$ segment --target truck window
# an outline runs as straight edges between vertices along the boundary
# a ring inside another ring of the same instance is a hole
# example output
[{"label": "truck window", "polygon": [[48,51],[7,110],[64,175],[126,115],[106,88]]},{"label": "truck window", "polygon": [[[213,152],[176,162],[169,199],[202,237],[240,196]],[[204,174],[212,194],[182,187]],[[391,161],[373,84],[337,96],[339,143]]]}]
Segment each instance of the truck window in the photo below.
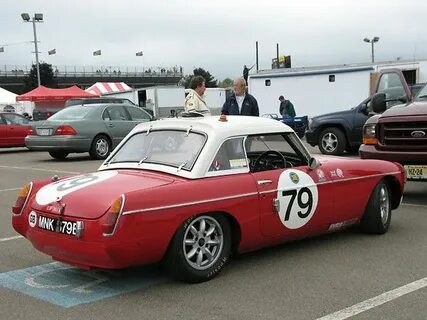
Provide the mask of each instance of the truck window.
[{"label": "truck window", "polygon": [[402,98],[406,100],[406,92],[401,80],[398,74],[393,72],[388,73],[384,73],[381,77],[378,86],[377,93],[386,93],[386,100],[393,100],[387,102],[387,108],[388,108],[394,105],[403,103]]}]

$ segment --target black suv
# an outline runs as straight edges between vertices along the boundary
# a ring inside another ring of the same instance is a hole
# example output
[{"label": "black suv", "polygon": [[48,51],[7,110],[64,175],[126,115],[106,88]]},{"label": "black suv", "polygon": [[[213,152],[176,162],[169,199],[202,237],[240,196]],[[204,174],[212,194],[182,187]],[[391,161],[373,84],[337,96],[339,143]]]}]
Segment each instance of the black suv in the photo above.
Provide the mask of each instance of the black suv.
[{"label": "black suv", "polygon": [[[318,145],[319,149],[323,154],[332,155],[342,155],[344,151],[353,152],[357,151],[362,143],[362,136],[363,127],[366,121],[372,114],[371,96],[363,101],[357,106],[349,110],[342,111],[321,115],[310,119],[308,129],[305,134],[306,140],[312,147]],[[425,84],[415,84],[410,87],[412,95],[416,95]],[[400,103],[404,103],[408,101],[400,101]],[[395,94],[400,94],[397,90]]]}]

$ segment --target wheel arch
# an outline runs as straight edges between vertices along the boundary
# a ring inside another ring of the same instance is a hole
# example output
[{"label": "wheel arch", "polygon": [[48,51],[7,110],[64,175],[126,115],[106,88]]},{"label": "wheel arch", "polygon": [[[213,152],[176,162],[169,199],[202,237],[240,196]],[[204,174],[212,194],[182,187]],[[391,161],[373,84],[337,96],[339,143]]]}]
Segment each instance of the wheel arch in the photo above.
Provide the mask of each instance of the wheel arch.
[{"label": "wheel arch", "polygon": [[113,148],[113,140],[111,136],[106,132],[98,132],[98,133],[94,135],[92,139],[91,144],[92,146],[92,144],[98,136],[106,136],[108,138],[110,145],[111,148]]},{"label": "wheel arch", "polygon": [[384,179],[390,189],[391,195],[391,199],[392,209],[395,209],[399,207],[401,200],[403,192],[402,192],[399,181],[393,176],[386,176]]},{"label": "wheel arch", "polygon": [[330,128],[335,128],[341,130],[345,137],[347,145],[349,145],[349,140],[347,131],[344,125],[340,123],[325,123],[321,125],[320,124],[318,131],[319,129],[318,139],[320,138],[321,134],[325,129]]}]

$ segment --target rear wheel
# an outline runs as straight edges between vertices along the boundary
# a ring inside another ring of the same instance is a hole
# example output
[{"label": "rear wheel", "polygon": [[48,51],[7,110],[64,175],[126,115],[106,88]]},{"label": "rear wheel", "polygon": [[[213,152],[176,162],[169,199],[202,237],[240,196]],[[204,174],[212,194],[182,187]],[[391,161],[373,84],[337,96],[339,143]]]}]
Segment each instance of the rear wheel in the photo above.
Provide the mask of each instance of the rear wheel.
[{"label": "rear wheel", "polygon": [[346,147],[346,138],[344,134],[340,129],[334,127],[330,127],[325,129],[320,133],[318,144],[320,150],[323,154],[332,155],[342,155]]},{"label": "rear wheel", "polygon": [[50,151],[49,153],[51,157],[53,157],[55,159],[60,160],[64,160],[67,156],[70,153],[63,151]]},{"label": "rear wheel", "polygon": [[383,234],[387,232],[389,228],[391,220],[391,201],[390,188],[383,179],[377,185],[373,191],[371,195],[365,212],[362,218],[360,223],[360,227],[363,232],[374,234]]},{"label": "rear wheel", "polygon": [[203,282],[211,279],[218,274],[229,260],[231,253],[231,229],[227,219],[222,214],[211,214],[209,215],[193,216],[188,219],[180,226],[173,239],[167,254],[166,261],[166,266],[170,272],[176,279],[192,283]]},{"label": "rear wheel", "polygon": [[89,152],[90,156],[94,159],[101,160],[106,159],[111,151],[111,145],[110,141],[108,137],[102,134],[96,136],[93,141]]}]

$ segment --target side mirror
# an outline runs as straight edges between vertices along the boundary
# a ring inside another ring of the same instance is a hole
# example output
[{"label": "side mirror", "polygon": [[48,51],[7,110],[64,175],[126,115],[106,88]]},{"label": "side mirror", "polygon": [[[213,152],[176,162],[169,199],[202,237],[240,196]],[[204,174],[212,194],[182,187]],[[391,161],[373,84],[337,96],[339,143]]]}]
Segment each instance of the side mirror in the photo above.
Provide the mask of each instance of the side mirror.
[{"label": "side mirror", "polygon": [[373,94],[371,105],[372,103],[372,108],[375,113],[381,113],[385,111],[386,109],[386,97],[385,93],[378,93],[374,95]]},{"label": "side mirror", "polygon": [[320,165],[320,164],[319,160],[313,157],[311,157],[309,161],[308,165],[311,170],[313,170],[319,167]]}]

